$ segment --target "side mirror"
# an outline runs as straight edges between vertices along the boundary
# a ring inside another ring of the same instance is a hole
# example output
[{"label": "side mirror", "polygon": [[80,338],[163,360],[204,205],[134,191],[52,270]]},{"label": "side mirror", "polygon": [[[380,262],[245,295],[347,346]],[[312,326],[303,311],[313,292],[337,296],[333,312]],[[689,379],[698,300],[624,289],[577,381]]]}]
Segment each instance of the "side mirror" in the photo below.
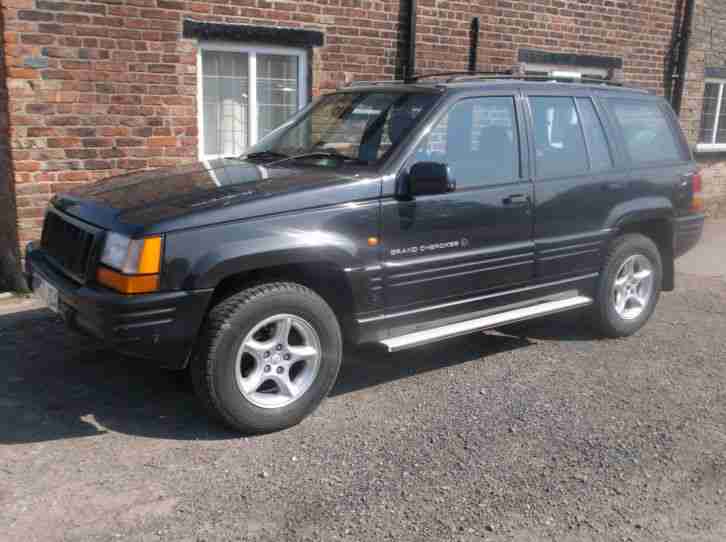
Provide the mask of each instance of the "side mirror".
[{"label": "side mirror", "polygon": [[418,162],[411,166],[407,179],[406,186],[407,190],[405,195],[410,197],[424,195],[444,194],[455,190],[455,183],[449,174],[449,169],[446,164],[435,162]]}]

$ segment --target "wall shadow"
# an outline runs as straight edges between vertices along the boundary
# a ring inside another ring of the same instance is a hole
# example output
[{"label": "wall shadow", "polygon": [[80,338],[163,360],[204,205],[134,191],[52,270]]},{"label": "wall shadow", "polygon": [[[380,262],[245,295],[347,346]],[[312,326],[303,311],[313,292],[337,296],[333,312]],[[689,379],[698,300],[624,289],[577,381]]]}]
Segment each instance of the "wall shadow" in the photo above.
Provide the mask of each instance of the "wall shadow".
[{"label": "wall shadow", "polygon": [[4,32],[4,12],[0,8],[0,291],[7,290],[20,291],[26,289],[20,269],[20,259],[15,192],[12,164],[10,150],[10,133],[9,96],[6,75]]}]

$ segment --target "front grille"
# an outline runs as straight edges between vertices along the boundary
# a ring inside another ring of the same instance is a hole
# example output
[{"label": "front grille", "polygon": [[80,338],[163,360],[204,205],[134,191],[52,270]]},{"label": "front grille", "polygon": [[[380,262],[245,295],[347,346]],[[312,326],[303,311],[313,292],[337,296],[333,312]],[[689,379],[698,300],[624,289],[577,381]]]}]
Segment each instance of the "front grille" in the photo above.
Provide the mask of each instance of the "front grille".
[{"label": "front grille", "polygon": [[94,234],[70,222],[55,212],[51,211],[46,214],[42,235],[41,246],[48,256],[64,271],[77,280],[83,282],[85,278],[87,266],[94,239]]}]

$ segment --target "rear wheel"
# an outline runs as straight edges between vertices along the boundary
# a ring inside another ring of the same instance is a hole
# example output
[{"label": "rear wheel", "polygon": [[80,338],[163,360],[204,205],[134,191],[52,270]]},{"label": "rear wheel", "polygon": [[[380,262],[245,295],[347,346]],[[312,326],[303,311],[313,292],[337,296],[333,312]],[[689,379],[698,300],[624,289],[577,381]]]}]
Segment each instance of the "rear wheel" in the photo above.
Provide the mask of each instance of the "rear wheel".
[{"label": "rear wheel", "polygon": [[618,337],[631,335],[643,327],[652,314],[659,298],[662,280],[662,263],[659,250],[652,240],[640,234],[627,234],[615,240],[610,249],[598,287],[596,303],[593,309],[593,318],[596,329],[607,336]]},{"label": "rear wheel", "polygon": [[197,394],[213,416],[230,426],[245,433],[257,433],[278,430],[297,424],[317,407],[333,386],[341,363],[342,343],[340,328],[333,312],[324,300],[310,289],[294,283],[271,283],[253,287],[237,293],[216,306],[210,311],[197,354],[191,366],[192,377]]}]

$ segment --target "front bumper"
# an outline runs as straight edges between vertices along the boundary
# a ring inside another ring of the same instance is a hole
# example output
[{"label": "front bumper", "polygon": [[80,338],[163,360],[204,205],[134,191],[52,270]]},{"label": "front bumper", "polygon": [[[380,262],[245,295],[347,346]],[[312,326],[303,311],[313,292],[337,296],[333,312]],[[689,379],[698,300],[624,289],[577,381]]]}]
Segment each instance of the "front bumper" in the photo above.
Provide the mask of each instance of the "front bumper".
[{"label": "front bumper", "polygon": [[204,316],[212,294],[212,290],[163,292],[139,295],[123,295],[104,289],[76,283],[57,270],[48,260],[42,252],[29,245],[26,254],[26,272],[28,283],[32,288],[34,274],[40,276],[58,290],[60,315],[69,327],[99,339],[113,349],[128,355],[153,361],[161,367],[179,369],[185,366],[193,348]]},{"label": "front bumper", "polygon": [[690,215],[683,217],[676,218],[674,222],[674,256],[677,258],[689,251],[696,245],[701,238],[703,232],[705,217],[702,213],[697,215]]}]

